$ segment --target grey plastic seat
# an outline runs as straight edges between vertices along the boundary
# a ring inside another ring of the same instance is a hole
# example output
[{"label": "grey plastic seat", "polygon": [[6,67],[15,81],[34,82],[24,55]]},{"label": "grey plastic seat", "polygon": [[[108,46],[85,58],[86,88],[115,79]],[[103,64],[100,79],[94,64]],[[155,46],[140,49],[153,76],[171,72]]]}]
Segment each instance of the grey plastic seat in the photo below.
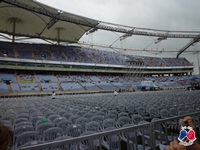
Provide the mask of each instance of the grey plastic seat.
[{"label": "grey plastic seat", "polygon": [[36,122],[35,127],[36,131],[37,129],[37,128],[40,124],[47,123],[51,123],[51,121],[45,118],[41,119],[40,119]]},{"label": "grey plastic seat", "polygon": [[60,122],[58,122],[57,126],[63,129],[64,133],[65,132],[68,126],[72,125],[72,122],[66,119],[61,120]]},{"label": "grey plastic seat", "polygon": [[89,120],[88,118],[80,117],[82,118],[78,118],[75,122],[75,124],[79,124],[83,126],[81,127],[84,127],[84,129],[87,122],[88,124]]},{"label": "grey plastic seat", "polygon": [[142,116],[144,120],[148,120],[152,118],[150,116],[149,118],[149,114],[146,110],[145,107],[141,107],[141,106],[137,108],[138,114]]},{"label": "grey plastic seat", "polygon": [[95,121],[92,121],[88,123],[85,125],[85,130],[88,131],[93,131],[100,132],[101,131],[101,127],[100,123]]},{"label": "grey plastic seat", "polygon": [[181,115],[188,114],[188,112],[183,110],[179,110],[181,111],[178,111],[178,115]]},{"label": "grey plastic seat", "polygon": [[172,108],[169,109],[169,116],[173,117],[178,116],[178,112],[177,109],[172,107]]},{"label": "grey plastic seat", "polygon": [[25,132],[16,137],[16,140],[14,148],[15,146],[15,150],[16,150],[20,147],[21,147],[27,143],[30,142],[35,142],[40,141],[40,137],[38,133],[35,131],[27,131],[29,132]]},{"label": "grey plastic seat", "polygon": [[120,112],[119,114],[118,112],[118,118],[122,117],[123,116],[129,117],[128,113],[124,112]]},{"label": "grey plastic seat", "polygon": [[69,125],[66,130],[66,135],[69,136],[73,137],[77,137],[81,135],[83,133],[84,129],[81,125],[77,124],[71,124],[73,125]]},{"label": "grey plastic seat", "polygon": [[103,130],[109,127],[116,127],[117,126],[117,122],[113,119],[106,119],[103,121],[102,128]]},{"label": "grey plastic seat", "polygon": [[[104,137],[102,141],[102,145],[108,150],[119,150],[120,143],[119,145],[120,141],[120,136],[115,134],[111,135],[104,136]],[[102,131],[107,131],[116,130],[116,127],[109,127],[105,129]]]},{"label": "grey plastic seat", "polygon": [[94,116],[94,115],[88,112],[89,113],[84,114],[83,117],[90,119],[90,118]]},{"label": "grey plastic seat", "polygon": [[154,118],[150,121],[153,122],[154,122],[154,129],[155,134],[157,139],[158,140],[163,144],[165,144],[169,142],[168,139],[168,137],[164,132],[162,128],[162,123],[161,123],[156,122],[155,124],[155,121],[161,120],[158,118]]},{"label": "grey plastic seat", "polygon": [[28,121],[30,118],[29,114],[27,113],[20,113],[22,114],[17,114],[16,118],[27,118]]},{"label": "grey plastic seat", "polygon": [[64,113],[69,113],[65,110],[59,110],[57,113],[57,114],[62,116]]},{"label": "grey plastic seat", "polygon": [[136,125],[141,121],[143,121],[144,120],[142,116],[138,114],[136,114],[132,115],[132,116],[131,120],[132,118],[132,123]]},{"label": "grey plastic seat", "polygon": [[[66,150],[64,149],[69,150],[76,150],[77,148],[77,143],[72,143],[70,144],[64,145],[60,145],[53,148],[56,150]],[[72,138],[73,137],[62,135],[64,136],[61,136],[53,140],[54,141],[58,141]]]},{"label": "grey plastic seat", "polygon": [[[144,141],[142,140],[143,145],[151,146],[149,145],[151,145],[150,141],[151,142],[150,138],[150,134],[151,130],[150,132],[150,126],[148,125],[146,126],[141,128],[137,130],[139,136],[143,139],[144,139]],[[150,122],[145,121],[141,121],[137,124],[139,125],[148,123]],[[160,143],[160,141],[156,140],[155,141],[156,146],[158,146]]]},{"label": "grey plastic seat", "polygon": [[15,130],[14,129],[12,125],[10,124],[9,124],[3,123],[5,124],[1,124],[11,131]]},{"label": "grey plastic seat", "polygon": [[51,115],[47,118],[52,122],[53,122],[55,118],[60,117],[59,115],[55,114],[53,115]]},{"label": "grey plastic seat", "polygon": [[57,126],[59,122],[63,120],[68,120],[64,117],[56,117],[53,121],[53,123],[56,127]]},{"label": "grey plastic seat", "polygon": [[56,113],[51,111],[50,111],[46,113],[45,114],[46,118],[50,118],[48,117],[52,115],[56,115]]},{"label": "grey plastic seat", "polygon": [[117,115],[118,114],[117,110],[110,110],[108,113]]},{"label": "grey plastic seat", "polygon": [[38,116],[43,116],[45,115],[40,112],[41,111],[36,111],[31,113],[30,112],[30,117],[31,119]]},{"label": "grey plastic seat", "polygon": [[82,116],[87,112],[85,111],[81,111],[83,110],[79,111],[75,114],[78,115]]},{"label": "grey plastic seat", "polygon": [[105,118],[106,119],[116,119],[116,115],[114,114],[110,114],[110,113],[106,115]]},{"label": "grey plastic seat", "polygon": [[31,122],[27,121],[21,121],[23,122],[19,122],[18,124],[15,124],[15,128],[19,128],[18,127],[26,125],[33,126]]},{"label": "grey plastic seat", "polygon": [[[98,150],[99,146],[98,148],[99,144],[99,139],[95,138],[96,139],[85,140],[81,142],[80,146],[80,150]],[[80,136],[84,136],[94,134],[97,132],[93,131],[85,131],[87,132],[83,132]]]},{"label": "grey plastic seat", "polygon": [[161,118],[163,118],[164,119],[169,117],[169,113],[167,109],[162,109],[160,112]]},{"label": "grey plastic seat", "polygon": [[156,118],[161,116],[157,113],[157,112],[156,108],[152,107],[150,108],[149,109],[149,114],[151,118]]},{"label": "grey plastic seat", "polygon": [[99,110],[103,112],[106,113],[104,114],[108,113],[108,109],[107,108],[103,108]]},{"label": "grey plastic seat", "polygon": [[79,118],[81,118],[81,116],[77,115],[74,115],[70,116],[69,120],[73,123],[75,123],[75,121]]},{"label": "grey plastic seat", "polygon": [[49,129],[50,128],[54,127],[55,126],[51,123],[45,122],[47,123],[43,123],[37,126],[36,130],[39,134],[40,135],[42,136],[45,130]]},{"label": "grey plastic seat", "polygon": [[130,105],[126,107],[127,111],[128,111],[129,115],[132,115],[136,113],[136,111],[133,105]]},{"label": "grey plastic seat", "polygon": [[117,125],[120,129],[123,125],[131,123],[131,119],[130,118],[126,116],[124,116],[120,117],[117,121]]},{"label": "grey plastic seat", "polygon": [[19,118],[15,119],[13,123],[14,125],[14,126],[19,123],[22,122],[27,122],[29,120],[26,118]]},{"label": "grey plastic seat", "polygon": [[96,115],[99,115],[105,117],[106,113],[102,111],[98,111],[97,113],[96,111]]},{"label": "grey plastic seat", "polygon": [[65,113],[64,114],[63,112],[62,117],[64,117],[69,120],[69,118],[74,114],[67,112]]},{"label": "grey plastic seat", "polygon": [[[128,146],[130,150],[136,150],[134,149],[143,150],[143,145],[139,144],[137,133],[135,130],[129,130],[131,131],[123,132],[121,135],[121,137],[122,141],[126,142],[127,146],[127,148]],[[130,127],[135,125],[133,124],[127,124],[123,125],[123,127]],[[150,147],[148,146],[144,146],[145,148],[145,150],[150,150]]]},{"label": "grey plastic seat", "polygon": [[96,121],[100,123],[100,125],[102,125],[104,118],[103,116],[99,115],[94,115],[93,118],[92,116],[90,120],[92,121]]},{"label": "grey plastic seat", "polygon": [[12,124],[10,120],[1,120],[1,123],[4,124],[10,124],[8,125],[12,126]]},{"label": "grey plastic seat", "polygon": [[34,131],[34,130],[33,126],[29,125],[25,125],[18,127],[14,129],[14,136],[16,137],[20,135],[21,133],[29,131]]},{"label": "grey plastic seat", "polygon": [[57,127],[52,127],[44,131],[42,136],[42,140],[46,142],[51,142],[57,138],[63,136],[64,134],[63,130],[61,128]]},{"label": "grey plastic seat", "polygon": [[28,142],[23,145],[18,147],[18,149],[19,149],[29,146],[34,146],[39,144],[43,144],[47,142],[45,142],[40,140],[35,140],[37,141],[32,141]]},{"label": "grey plastic seat", "polygon": [[12,125],[13,123],[15,119],[16,118],[12,115],[4,115],[1,120],[4,121],[2,120],[7,120],[11,122]]},{"label": "grey plastic seat", "polygon": [[45,119],[45,117],[43,116],[34,116],[34,117],[30,119],[30,120],[35,128],[36,125],[36,122],[39,120]]}]

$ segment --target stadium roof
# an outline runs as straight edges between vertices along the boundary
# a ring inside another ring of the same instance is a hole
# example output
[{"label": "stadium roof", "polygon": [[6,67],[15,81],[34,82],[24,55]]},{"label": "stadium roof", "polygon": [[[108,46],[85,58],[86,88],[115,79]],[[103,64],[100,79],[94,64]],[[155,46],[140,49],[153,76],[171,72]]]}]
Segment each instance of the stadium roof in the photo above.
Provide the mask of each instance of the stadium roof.
[{"label": "stadium roof", "polygon": [[61,42],[67,42],[71,43],[78,42],[79,40],[85,32],[89,31],[92,27],[97,25],[99,21],[76,15],[59,10],[33,0],[0,0],[0,33],[2,33],[10,35],[14,35],[14,37],[24,37],[37,38],[54,41]]}]

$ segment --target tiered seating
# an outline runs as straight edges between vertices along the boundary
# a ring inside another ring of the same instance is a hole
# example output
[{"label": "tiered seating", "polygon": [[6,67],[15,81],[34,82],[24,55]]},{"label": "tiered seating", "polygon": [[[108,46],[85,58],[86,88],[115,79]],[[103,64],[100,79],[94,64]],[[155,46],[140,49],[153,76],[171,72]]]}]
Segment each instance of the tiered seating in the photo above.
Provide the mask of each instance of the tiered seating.
[{"label": "tiered seating", "polygon": [[38,85],[39,84],[33,84],[35,83],[31,84],[25,84],[11,83],[11,85],[13,92],[39,92],[40,91]]},{"label": "tiered seating", "polygon": [[19,83],[21,83],[25,84],[30,83],[28,84],[34,83],[34,77],[32,75],[28,74],[20,74],[19,77]]},{"label": "tiered seating", "polygon": [[4,83],[0,83],[0,92],[9,92],[7,85]]},{"label": "tiered seating", "polygon": [[52,75],[34,75],[36,82],[43,82],[41,83],[48,82],[57,82],[56,78]]},{"label": "tiered seating", "polygon": [[104,90],[115,90],[116,88],[116,87],[109,83],[105,82],[100,82],[102,83],[96,83],[97,86]]},{"label": "tiered seating", "polygon": [[16,49],[18,53],[18,57],[17,55],[18,58],[29,59],[33,59],[32,54],[32,49],[30,44],[26,43],[16,43]]},{"label": "tiered seating", "polygon": [[[16,45],[16,49],[18,53],[18,57],[20,58],[35,59],[40,59],[38,60],[44,59],[57,61],[78,62],[86,63],[105,64],[120,65],[124,65],[127,61],[140,62],[138,63],[134,63],[134,65],[138,65],[153,66],[163,67],[164,66],[192,66],[192,64],[188,62],[185,58],[161,58],[163,59],[156,57],[148,57],[129,55],[125,55],[123,54],[106,51],[102,51],[97,49],[93,49],[80,47],[72,46],[59,46],[51,45],[39,44],[29,44],[17,43]],[[14,49],[11,43],[7,42],[1,42],[1,47],[2,51],[8,51],[8,57],[15,57]]]},{"label": "tiered seating", "polygon": [[72,82],[71,78],[67,75],[57,75],[58,80],[62,83]]},{"label": "tiered seating", "polygon": [[14,45],[10,42],[0,42],[0,45],[1,57],[8,57],[15,58],[16,57],[14,49]]},{"label": "tiered seating", "polygon": [[54,59],[52,60],[61,61],[66,61],[65,57],[62,53],[62,47],[59,47],[55,45],[49,46],[50,50],[51,48],[51,52],[52,54]]},{"label": "tiered seating", "polygon": [[17,82],[16,75],[12,74],[2,73],[0,73],[0,79],[2,82],[5,81]]},{"label": "tiered seating", "polygon": [[38,59],[42,59],[51,60],[52,58],[50,49],[48,49],[48,46],[44,44],[41,44],[39,45],[34,44],[32,45],[34,58]]},{"label": "tiered seating", "polygon": [[58,91],[59,89],[58,84],[56,83],[40,83],[41,86],[43,91]]},{"label": "tiered seating", "polygon": [[[170,88],[171,87],[173,88],[180,87],[184,88],[195,84],[199,84],[200,76],[172,76],[174,77],[162,76],[158,77],[158,76],[151,77],[139,76],[99,76],[95,76],[73,75],[55,75],[57,76],[49,75],[34,75],[34,76],[26,74],[20,74],[19,77],[19,82],[17,82],[16,76],[13,74],[9,74],[1,73],[0,75],[1,83],[6,83],[10,84],[13,91],[13,92],[17,92],[40,91],[40,84],[41,86],[42,91],[49,91],[68,90],[72,91],[77,90],[120,90],[118,89],[125,90],[140,89],[139,86],[152,87],[157,86],[165,89],[166,87]],[[7,90],[6,86],[3,87]],[[142,84],[144,83],[149,83],[147,84]],[[59,87],[60,84],[62,88]],[[4,91],[3,88],[2,91]]]},{"label": "tiered seating", "polygon": [[64,91],[65,90],[69,91],[72,90],[72,91],[75,90],[79,90],[83,91],[84,90],[83,87],[80,86],[80,84],[74,82],[71,82],[67,83],[61,83],[60,85]]},{"label": "tiered seating", "polygon": [[95,84],[91,83],[82,83],[81,85],[88,90],[102,90],[98,88]]}]

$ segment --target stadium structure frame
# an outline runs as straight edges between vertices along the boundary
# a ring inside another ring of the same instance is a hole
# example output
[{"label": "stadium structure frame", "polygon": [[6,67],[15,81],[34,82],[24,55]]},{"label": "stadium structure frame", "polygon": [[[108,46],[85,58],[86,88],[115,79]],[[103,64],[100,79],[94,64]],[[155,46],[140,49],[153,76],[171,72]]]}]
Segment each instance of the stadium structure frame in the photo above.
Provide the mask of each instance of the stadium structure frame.
[{"label": "stadium structure frame", "polygon": [[[200,36],[200,31],[177,31],[165,30],[145,28],[135,27],[117,24],[91,19],[84,17],[68,13],[63,11],[46,5],[33,0],[29,0],[25,1],[21,0],[2,0],[1,5],[5,6],[9,5],[10,7],[9,9],[13,9],[13,7],[26,11],[31,12],[39,17],[45,17],[42,19],[46,20],[39,32],[34,32],[30,34],[25,35],[24,33],[18,32],[16,30],[16,19],[23,20],[19,17],[15,17],[15,20],[12,20],[13,28],[8,30],[9,29],[1,29],[0,27],[0,32],[13,35],[13,37],[18,36],[22,36],[34,38],[38,38],[48,40],[57,41],[58,43],[62,42],[77,43],[84,33],[89,34],[95,32],[99,30],[103,30],[121,33],[124,34],[120,37],[120,41],[133,35],[137,35],[148,36],[158,37],[157,42],[159,42],[164,39],[173,38],[188,38],[191,40],[186,45],[179,50],[176,56],[177,58],[189,47],[195,43],[199,42]],[[79,29],[79,35],[75,37],[76,36],[66,38],[62,36],[60,31],[66,27],[60,26],[59,22],[72,24],[77,26],[76,29]],[[57,31],[57,36],[48,36],[44,34],[46,30],[50,30],[56,27]],[[4,9],[5,7],[0,8]],[[14,43],[14,37],[13,40]]]}]

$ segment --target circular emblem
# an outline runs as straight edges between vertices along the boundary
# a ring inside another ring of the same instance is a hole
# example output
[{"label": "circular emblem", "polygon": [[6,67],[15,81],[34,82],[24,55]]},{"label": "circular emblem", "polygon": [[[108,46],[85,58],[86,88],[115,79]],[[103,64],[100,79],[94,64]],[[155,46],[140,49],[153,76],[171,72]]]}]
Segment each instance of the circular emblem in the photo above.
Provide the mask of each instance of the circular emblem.
[{"label": "circular emblem", "polygon": [[180,143],[179,144],[184,146],[188,146],[192,145],[195,140],[196,140],[195,133],[195,132],[192,127],[188,126],[184,126],[184,127],[182,126],[180,131],[178,139]]}]

